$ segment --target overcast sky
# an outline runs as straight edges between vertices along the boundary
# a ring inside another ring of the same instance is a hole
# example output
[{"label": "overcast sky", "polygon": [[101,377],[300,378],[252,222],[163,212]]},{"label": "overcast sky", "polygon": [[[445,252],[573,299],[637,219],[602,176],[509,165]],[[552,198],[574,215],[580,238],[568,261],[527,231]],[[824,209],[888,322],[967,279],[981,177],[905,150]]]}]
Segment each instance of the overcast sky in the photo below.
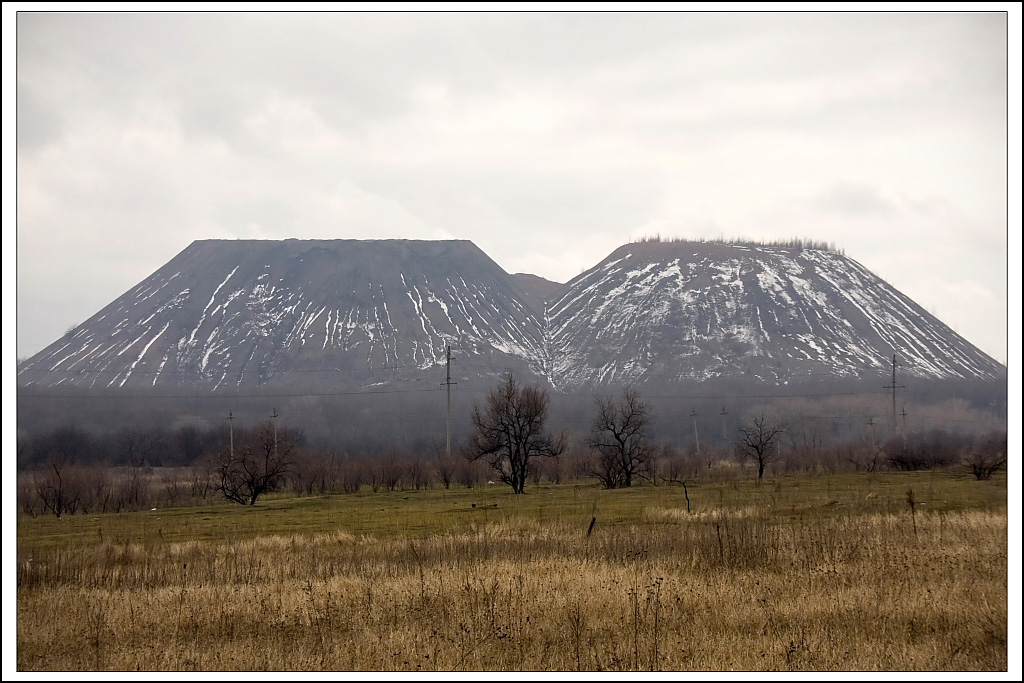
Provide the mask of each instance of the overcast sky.
[{"label": "overcast sky", "polygon": [[[471,240],[509,272],[529,272],[564,283],[633,238],[658,233],[665,237],[808,238],[830,242],[926,308],[996,360],[1007,362],[1007,149],[1015,183],[1020,181],[1020,85],[1009,92],[1006,13],[668,13],[80,14],[20,12],[17,16],[17,356],[28,358],[145,278],[198,238],[390,238]],[[11,96],[11,13],[4,7],[4,155],[8,158]],[[1019,191],[1015,189],[1012,262],[1019,306]],[[1013,9],[1014,44],[1011,82],[1020,83],[1020,13]],[[12,252],[5,207],[5,273]],[[1009,99],[1013,137],[1007,141]]]}]

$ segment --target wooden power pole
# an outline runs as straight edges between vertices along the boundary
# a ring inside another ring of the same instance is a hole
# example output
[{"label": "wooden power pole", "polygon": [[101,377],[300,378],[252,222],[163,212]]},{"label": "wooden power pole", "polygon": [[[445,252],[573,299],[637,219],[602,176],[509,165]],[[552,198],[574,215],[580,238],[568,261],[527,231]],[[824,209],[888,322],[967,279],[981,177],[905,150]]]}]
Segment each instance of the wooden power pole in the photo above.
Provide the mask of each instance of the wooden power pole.
[{"label": "wooden power pole", "polygon": [[277,424],[276,420],[278,416],[275,408],[272,413],[273,429],[273,452],[275,457],[277,456],[278,448],[278,441]]},{"label": "wooden power pole", "polygon": [[693,421],[695,440],[696,448],[696,452],[698,459],[700,456],[700,450],[699,437],[698,435],[696,417],[699,415],[696,412],[695,408],[693,408],[691,414]]},{"label": "wooden power pole", "polygon": [[446,454],[450,459],[451,453],[451,435],[450,431],[451,415],[451,387],[454,384],[451,380],[451,362],[452,358],[450,346],[446,344],[446,382],[441,385],[447,387],[447,409],[446,432]]},{"label": "wooden power pole", "polygon": [[892,415],[893,435],[894,439],[898,433],[897,429],[896,396],[896,390],[905,386],[896,385],[896,370],[897,366],[896,355],[894,353],[892,361],[892,380],[890,385],[886,385],[884,388],[892,390]]}]

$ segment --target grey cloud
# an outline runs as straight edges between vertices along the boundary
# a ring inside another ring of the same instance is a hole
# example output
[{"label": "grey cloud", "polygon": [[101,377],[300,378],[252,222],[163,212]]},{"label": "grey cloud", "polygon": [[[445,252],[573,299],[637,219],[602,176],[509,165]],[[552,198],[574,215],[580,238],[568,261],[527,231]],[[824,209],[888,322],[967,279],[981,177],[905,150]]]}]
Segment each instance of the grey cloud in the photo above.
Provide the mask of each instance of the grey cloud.
[{"label": "grey cloud", "polygon": [[815,205],[826,211],[853,216],[888,216],[895,215],[899,210],[897,206],[883,197],[877,189],[866,185],[850,183],[841,183],[834,186],[824,193],[820,194],[815,200]]},{"label": "grey cloud", "polygon": [[[48,306],[36,286],[89,292],[88,315],[129,287],[184,248],[191,238],[236,236],[255,224],[272,237],[375,236],[471,238],[504,266],[523,270],[533,259],[554,279],[567,279],[637,234],[659,231],[666,236],[808,237],[834,241],[856,259],[874,264],[882,234],[902,232],[907,238],[885,244],[900,264],[931,260],[928,269],[961,267],[936,251],[916,259],[925,235],[978,246],[969,262],[985,264],[976,278],[990,289],[992,263],[1006,258],[1006,241],[992,238],[1005,199],[1006,21],[1002,13],[424,13],[18,13],[19,254],[26,277],[18,301]],[[49,311],[19,312],[19,348],[30,344],[21,327],[47,329]],[[58,328],[75,321],[66,307],[57,308]],[[948,198],[949,206],[922,216],[937,196]],[[80,263],[102,264],[102,275]]]},{"label": "grey cloud", "polygon": [[32,152],[43,148],[59,139],[64,129],[62,118],[57,109],[44,98],[37,96],[30,87],[24,87],[19,82],[17,108],[17,141],[19,152]]},{"label": "grey cloud", "polygon": [[215,200],[214,209],[214,218],[228,228],[242,228],[253,223],[289,234],[295,230],[296,210],[291,202],[279,197],[249,199]]}]

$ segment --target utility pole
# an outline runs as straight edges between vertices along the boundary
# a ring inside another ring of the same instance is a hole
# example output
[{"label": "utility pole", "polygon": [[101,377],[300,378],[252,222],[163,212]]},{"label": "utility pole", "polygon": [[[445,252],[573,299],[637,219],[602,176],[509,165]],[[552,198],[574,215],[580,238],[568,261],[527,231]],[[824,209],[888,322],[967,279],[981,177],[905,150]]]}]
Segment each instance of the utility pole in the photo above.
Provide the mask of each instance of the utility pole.
[{"label": "utility pole", "polygon": [[896,403],[896,390],[900,388],[906,388],[903,386],[896,384],[896,368],[897,366],[896,355],[894,353],[892,363],[892,380],[890,385],[887,385],[883,388],[892,389],[892,413],[893,437],[897,436]]},{"label": "utility pole", "polygon": [[903,438],[905,444],[907,437],[907,433],[906,418],[907,414],[904,405],[901,409]]},{"label": "utility pole", "polygon": [[694,430],[696,447],[696,452],[698,459],[700,455],[700,451],[699,438],[697,428],[696,418],[697,414],[695,408],[693,408],[691,414],[693,421]]},{"label": "utility pole", "polygon": [[232,462],[233,460],[233,415],[231,411],[229,411],[228,422],[229,420],[229,458]]},{"label": "utility pole", "polygon": [[450,432],[451,412],[451,387],[454,384],[451,380],[451,362],[452,358],[450,346],[446,344],[446,382],[440,385],[447,387],[447,410],[446,433],[446,454],[450,459],[451,453],[451,436]]},{"label": "utility pole", "polygon": [[273,445],[274,453],[275,459],[278,451],[278,440],[277,425],[276,420],[278,416],[275,408],[272,413],[272,417],[274,436],[274,440]]},{"label": "utility pole", "polygon": [[722,417],[722,436],[723,446],[727,446],[728,442],[726,427],[726,416],[727,414],[724,405],[720,414]]}]

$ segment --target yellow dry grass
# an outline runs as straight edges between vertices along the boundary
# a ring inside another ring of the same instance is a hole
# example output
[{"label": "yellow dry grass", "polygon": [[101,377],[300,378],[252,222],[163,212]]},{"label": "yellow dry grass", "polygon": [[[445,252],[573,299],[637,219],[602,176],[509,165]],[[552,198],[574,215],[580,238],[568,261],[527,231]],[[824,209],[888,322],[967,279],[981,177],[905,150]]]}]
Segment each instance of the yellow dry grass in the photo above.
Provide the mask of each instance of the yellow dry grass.
[{"label": "yellow dry grass", "polygon": [[651,506],[635,521],[586,530],[588,520],[539,520],[523,515],[412,538],[347,533],[277,534],[252,538],[173,542],[102,542],[49,549],[18,560],[18,670],[400,670],[479,671],[632,670],[999,671],[1007,668],[1007,516],[1005,508],[937,512],[837,512],[784,519],[761,508],[744,506],[688,514],[684,508]]}]

